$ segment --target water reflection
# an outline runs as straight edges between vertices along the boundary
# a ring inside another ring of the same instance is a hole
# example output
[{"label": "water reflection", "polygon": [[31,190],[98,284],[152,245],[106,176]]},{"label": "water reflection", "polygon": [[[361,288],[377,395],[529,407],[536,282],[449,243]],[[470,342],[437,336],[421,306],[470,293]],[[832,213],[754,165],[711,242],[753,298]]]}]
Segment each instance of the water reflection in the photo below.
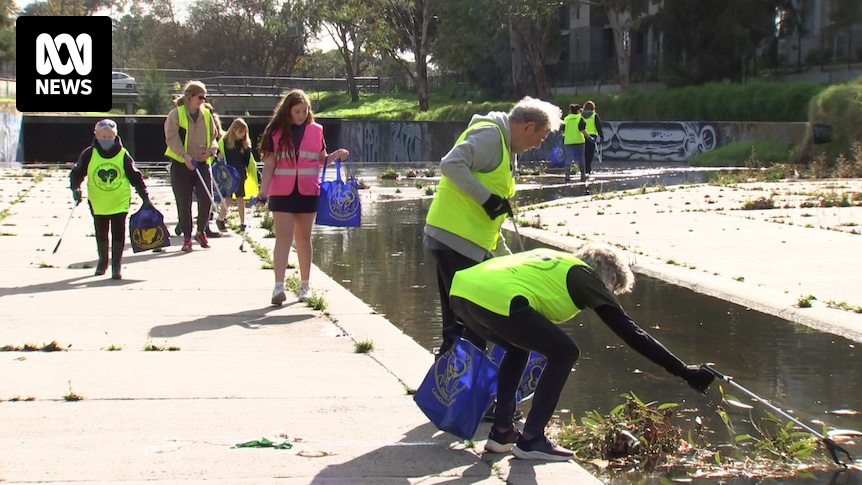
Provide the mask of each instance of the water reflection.
[{"label": "water reflection", "polygon": [[[862,429],[862,416],[830,414],[837,409],[859,410],[862,405],[862,379],[856,367],[860,344],[824,333],[640,275],[633,293],[620,297],[621,304],[635,320],[687,363],[714,362],[717,369],[736,378],[741,385],[797,415],[801,421],[822,420],[830,427]],[[430,351],[440,341],[440,319],[433,257],[422,245],[422,230],[430,199],[380,202],[363,201],[363,227],[348,229],[317,227],[313,234],[314,263]],[[698,408],[702,417],[713,418],[709,426],[720,437],[726,429],[714,412],[719,394],[714,388],[708,396],[698,396],[682,382],[626,347],[590,310],[561,326],[583,350],[558,405],[579,418],[587,410],[598,409],[605,413],[623,401],[619,394],[632,391],[644,400],[681,403],[687,408]],[[521,191],[518,203],[531,203],[574,194],[583,186]],[[624,177],[606,183],[614,189],[644,186],[644,178]],[[703,181],[703,173],[677,175],[675,183]],[[862,474],[855,472],[842,476],[838,483],[862,483]],[[829,483],[831,476],[823,475],[808,483]],[[728,480],[721,483],[770,483]],[[742,422],[748,415],[734,415],[733,420]],[[525,239],[529,249],[537,244]],[[693,483],[720,483],[712,480]],[[855,455],[862,451],[849,449]]]}]

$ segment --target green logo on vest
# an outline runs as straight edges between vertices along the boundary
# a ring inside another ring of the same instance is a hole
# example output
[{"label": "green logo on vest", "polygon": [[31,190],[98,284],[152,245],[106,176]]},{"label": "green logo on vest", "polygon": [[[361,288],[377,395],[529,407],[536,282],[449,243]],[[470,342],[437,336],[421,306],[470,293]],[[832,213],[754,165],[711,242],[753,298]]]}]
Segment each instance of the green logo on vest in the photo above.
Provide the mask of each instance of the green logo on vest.
[{"label": "green logo on vest", "polygon": [[115,190],[121,187],[121,182],[119,179],[119,172],[113,164],[106,163],[97,167],[95,172],[96,176],[94,180],[96,188],[107,192]]}]

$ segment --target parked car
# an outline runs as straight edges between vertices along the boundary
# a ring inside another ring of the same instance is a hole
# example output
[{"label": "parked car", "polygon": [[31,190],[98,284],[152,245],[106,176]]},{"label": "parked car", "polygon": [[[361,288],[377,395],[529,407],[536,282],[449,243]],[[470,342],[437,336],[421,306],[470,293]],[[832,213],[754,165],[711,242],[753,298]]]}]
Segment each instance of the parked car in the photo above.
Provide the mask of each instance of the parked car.
[{"label": "parked car", "polygon": [[136,86],[135,85],[135,78],[123,72],[113,71],[112,74],[112,89],[117,90],[127,89],[134,90]]}]

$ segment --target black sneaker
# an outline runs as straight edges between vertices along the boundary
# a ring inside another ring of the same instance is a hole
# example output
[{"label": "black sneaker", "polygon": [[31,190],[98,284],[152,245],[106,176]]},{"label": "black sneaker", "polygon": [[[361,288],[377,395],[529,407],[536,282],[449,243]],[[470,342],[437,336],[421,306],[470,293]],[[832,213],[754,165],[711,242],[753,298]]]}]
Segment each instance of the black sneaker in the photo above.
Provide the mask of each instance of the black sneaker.
[{"label": "black sneaker", "polygon": [[207,227],[205,231],[205,235],[210,238],[219,238],[221,237],[221,233],[214,231],[212,231],[207,225]]},{"label": "black sneaker", "polygon": [[530,441],[526,441],[522,436],[518,439],[512,451],[513,455],[519,459],[530,460],[561,461],[567,461],[573,458],[574,453],[571,451],[554,444],[546,437],[543,435],[537,437]]},{"label": "black sneaker", "polygon": [[521,437],[521,433],[513,427],[503,433],[496,433],[494,426],[492,428],[487,441],[484,447],[486,451],[494,453],[506,453],[512,450],[513,447],[517,440]]},{"label": "black sneaker", "polygon": [[216,220],[216,224],[219,231],[222,232],[227,232],[227,229],[226,224],[224,220]]}]

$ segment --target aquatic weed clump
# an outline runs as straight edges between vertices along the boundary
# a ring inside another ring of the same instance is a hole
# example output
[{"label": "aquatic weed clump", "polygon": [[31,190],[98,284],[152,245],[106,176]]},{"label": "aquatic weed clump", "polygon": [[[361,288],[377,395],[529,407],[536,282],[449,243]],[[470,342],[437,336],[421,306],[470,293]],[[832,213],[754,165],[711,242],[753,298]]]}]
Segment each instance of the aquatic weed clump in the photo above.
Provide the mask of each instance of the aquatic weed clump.
[{"label": "aquatic weed clump", "polygon": [[[597,469],[597,474],[638,473],[642,474],[683,473],[692,478],[781,478],[813,476],[813,472],[831,469],[837,466],[826,456],[818,438],[813,434],[797,428],[793,422],[784,422],[768,411],[755,417],[753,407],[742,402],[719,386],[723,400],[708,419],[700,416],[691,417],[699,410],[683,410],[675,403],[644,402],[633,393],[621,394],[625,401],[604,415],[595,410],[586,412],[579,424],[573,416],[570,423],[561,423],[556,438],[559,444],[575,451],[577,461]],[[739,431],[731,419],[730,408],[741,409],[749,415],[743,420],[746,429]],[[727,434],[711,430],[707,425],[717,415]],[[679,425],[686,422],[689,430]]]}]

